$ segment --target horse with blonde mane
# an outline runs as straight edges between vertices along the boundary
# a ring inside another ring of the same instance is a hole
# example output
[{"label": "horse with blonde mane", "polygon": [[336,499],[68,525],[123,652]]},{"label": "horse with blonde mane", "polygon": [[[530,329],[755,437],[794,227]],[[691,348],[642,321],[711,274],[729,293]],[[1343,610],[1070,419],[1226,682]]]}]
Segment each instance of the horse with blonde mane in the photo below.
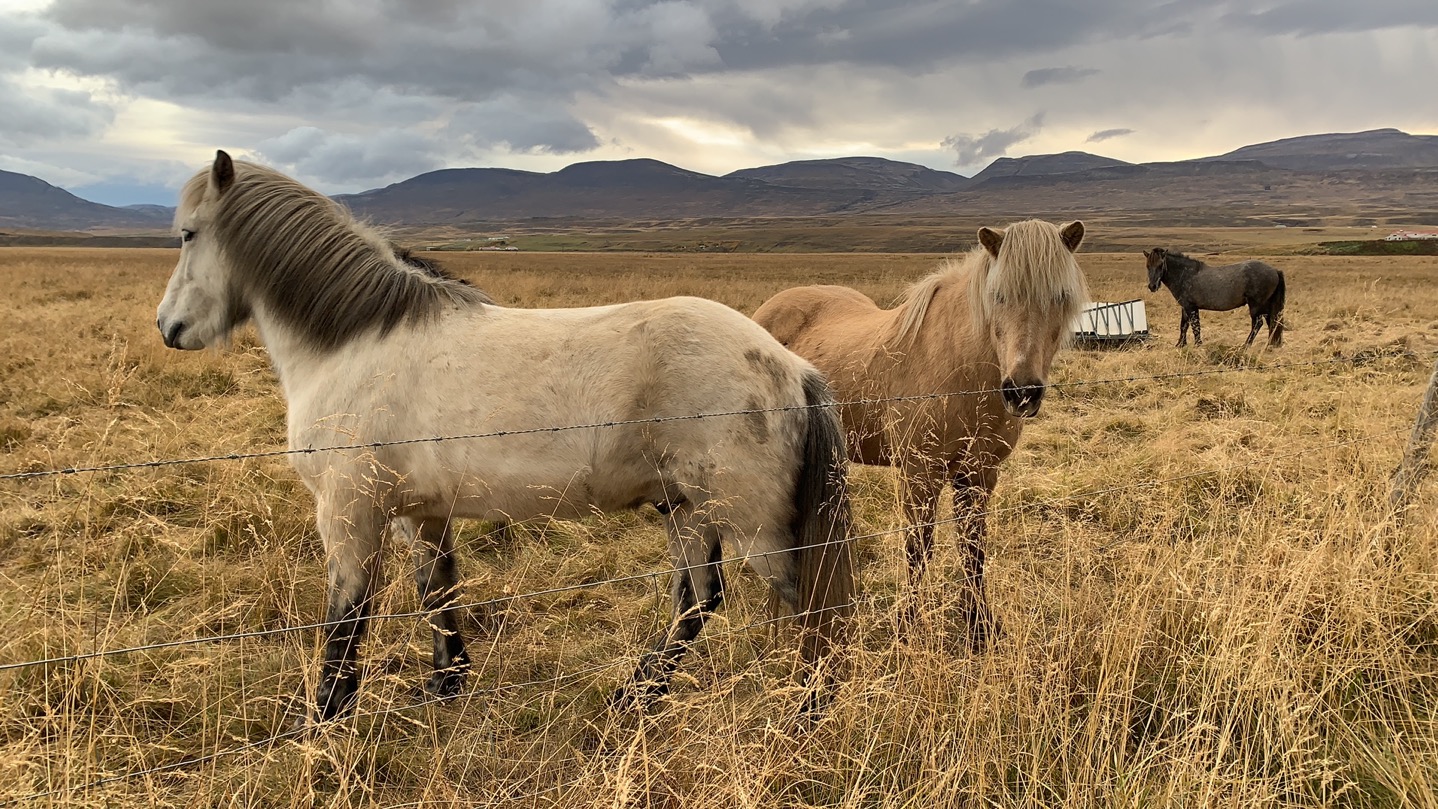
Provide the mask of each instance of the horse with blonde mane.
[{"label": "horse with blonde mane", "polygon": [[1077,221],[1061,226],[1030,219],[1001,229],[980,228],[979,245],[959,260],[947,259],[937,271],[908,288],[896,309],[882,310],[863,294],[841,285],[793,288],[773,296],[754,313],[755,320],[826,374],[840,401],[852,461],[899,468],[911,591],[918,588],[932,554],[933,526],[939,498],[946,484],[954,486],[955,519],[964,556],[964,595],[971,646],[981,650],[998,631],[984,588],[986,506],[998,480],[998,465],[1012,453],[1026,419],[1038,414],[1054,357],[1071,336],[1071,324],[1087,298],[1085,280],[1074,255],[1084,236],[1083,224]]},{"label": "horse with blonde mane", "polygon": [[255,322],[287,399],[292,464],[314,496],[329,575],[324,661],[316,698],[317,718],[329,719],[351,707],[359,685],[356,650],[368,620],[387,526],[411,538],[416,584],[434,631],[434,673],[425,687],[441,697],[458,694],[470,663],[461,638],[451,522],[455,517],[515,522],[653,505],[664,514],[672,562],[672,619],[616,698],[632,704],[664,692],[680,657],[724,597],[721,567],[727,549],[767,582],[780,613],[796,615],[804,661],[813,664],[840,642],[853,600],[843,433],[823,376],[739,312],[706,299],[680,298],[577,309],[527,310],[493,306],[479,290],[397,256],[394,247],[335,202],[278,172],[218,153],[212,165],[185,184],[174,220],[182,241],[179,259],[156,316],[166,346],[187,350],[219,345],[244,321]]}]

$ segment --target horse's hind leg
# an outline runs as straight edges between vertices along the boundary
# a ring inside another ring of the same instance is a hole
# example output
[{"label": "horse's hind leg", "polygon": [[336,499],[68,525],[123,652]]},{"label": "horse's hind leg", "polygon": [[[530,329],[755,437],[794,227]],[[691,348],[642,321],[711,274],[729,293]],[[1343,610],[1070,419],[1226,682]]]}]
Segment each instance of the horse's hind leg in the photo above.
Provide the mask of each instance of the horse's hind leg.
[{"label": "horse's hind leg", "polygon": [[[1243,347],[1247,348],[1252,344],[1262,324],[1265,317],[1264,313],[1255,309],[1254,307],[1250,307],[1251,329]],[[1270,323],[1269,330],[1271,335],[1272,327]]]},{"label": "horse's hind leg", "polygon": [[957,476],[954,480],[954,508],[964,567],[964,594],[970,646],[976,652],[981,652],[1001,634],[999,623],[993,616],[988,602],[984,577],[987,505],[998,480],[998,467],[991,467],[981,471]]},{"label": "horse's hind leg", "polygon": [[329,580],[325,651],[321,680],[317,694],[317,717],[322,720],[332,719],[350,709],[358,687],[357,648],[364,634],[368,618],[385,519],[377,509],[352,504],[350,508],[339,508],[322,497],[317,505],[317,522],[325,547]]},{"label": "horse's hind leg", "polygon": [[423,610],[430,613],[429,622],[433,632],[433,673],[425,687],[426,691],[439,697],[453,697],[461,691],[470,663],[459,630],[458,616],[454,606],[459,597],[451,527],[447,519],[432,519],[413,521],[400,518],[397,523],[419,523],[412,539],[411,551],[414,564],[414,576]]},{"label": "horse's hind leg", "polygon": [[686,503],[669,515],[668,528],[671,554],[676,570],[671,579],[672,618],[669,627],[658,636],[651,650],[642,657],[631,681],[614,695],[614,704],[620,708],[640,705],[668,693],[670,680],[680,660],[709,617],[723,603],[722,546],[718,529],[699,520],[692,505]]}]

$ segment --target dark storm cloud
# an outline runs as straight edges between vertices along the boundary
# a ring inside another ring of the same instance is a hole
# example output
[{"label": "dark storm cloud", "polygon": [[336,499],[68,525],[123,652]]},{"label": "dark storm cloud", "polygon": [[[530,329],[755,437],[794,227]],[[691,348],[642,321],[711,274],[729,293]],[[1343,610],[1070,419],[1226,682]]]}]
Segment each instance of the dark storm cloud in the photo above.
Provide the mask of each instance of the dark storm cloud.
[{"label": "dark storm cloud", "polygon": [[1021,124],[1005,130],[993,129],[980,135],[956,134],[945,138],[941,144],[944,149],[954,151],[956,155],[955,165],[960,166],[970,166],[1005,155],[1009,148],[1036,135],[1042,127],[1043,114],[1039,113]]},{"label": "dark storm cloud", "polygon": [[31,50],[34,40],[45,32],[45,27],[36,20],[17,17],[0,17],[0,72],[9,72],[25,69],[29,64]]},{"label": "dark storm cloud", "polygon": [[599,146],[599,141],[590,128],[563,110],[550,105],[530,103],[518,98],[507,97],[481,103],[467,105],[452,114],[448,130],[452,136],[481,148],[503,146],[515,152],[558,154],[572,154],[591,150]]},{"label": "dark storm cloud", "polygon": [[1095,143],[1132,134],[1136,131],[1129,128],[1113,128],[1093,132],[1085,141],[1089,143]]},{"label": "dark storm cloud", "polygon": [[[373,85],[461,100],[485,100],[500,92],[533,98],[562,99],[626,76],[677,76],[800,65],[871,64],[907,71],[1042,53],[1090,42],[1169,34],[1223,22],[1275,34],[1438,24],[1438,4],[1428,0],[1298,0],[1257,5],[1236,0],[1177,0],[1156,4],[1143,0],[976,0],[960,3],[938,0],[518,0],[466,4],[457,0],[380,0],[341,8],[331,0],[246,0],[242,2],[195,2],[191,0],[56,0],[45,15],[55,29],[35,45],[38,65],[105,77],[183,98],[229,94],[270,101],[283,98],[296,87],[359,77]],[[1026,74],[1027,87],[1090,76],[1082,68],[1045,68]]]},{"label": "dark storm cloud", "polygon": [[37,65],[102,76],[179,98],[234,95],[269,101],[283,98],[295,87],[359,76],[375,85],[466,100],[484,100],[497,92],[558,98],[626,76],[679,76],[726,70],[843,63],[880,65],[922,71],[940,63],[969,62],[1056,49],[1086,41],[1149,33],[1202,10],[1208,3],[1179,1],[1156,9],[1141,0],[1021,0],[936,1],[888,0],[531,0],[527,2],[373,2],[342,9],[325,0],[247,0],[243,2],[195,2],[191,0],[56,0],[45,16],[57,29],[35,46]]},{"label": "dark storm cloud", "polygon": [[22,88],[0,75],[0,144],[27,146],[56,139],[83,138],[97,135],[112,123],[115,111],[109,106],[96,101],[88,92],[48,88]]},{"label": "dark storm cloud", "polygon": [[[225,98],[284,104],[305,93],[321,102],[305,107],[320,115],[331,109],[363,112],[364,105],[325,101],[324,89],[342,82],[443,103],[486,102],[505,97],[546,113],[531,117],[518,141],[561,152],[583,146],[582,123],[552,111],[583,93],[603,94],[629,78],[680,77],[801,66],[872,66],[914,75],[947,65],[1017,58],[1083,45],[1186,31],[1222,20],[1230,27],[1291,32],[1438,23],[1438,4],[1429,0],[1375,0],[1357,6],[1346,0],[1298,0],[1256,6],[1236,0],[1090,0],[1081,4],[1063,0],[718,0],[419,0],[342,4],[329,0],[246,0],[242,2],[195,2],[191,0],[55,0],[43,17],[51,30],[33,44],[33,65],[113,80],[125,89],[195,105],[214,104]],[[1028,88],[1092,77],[1092,68],[1054,67],[1028,71],[1021,80]],[[549,122],[552,135],[531,131]]]},{"label": "dark storm cloud", "polygon": [[1084,79],[1098,74],[1100,70],[1089,68],[1061,67],[1055,67],[1031,70],[1025,73],[1021,80],[1021,85],[1026,88],[1034,88],[1054,84],[1072,84],[1080,82]]},{"label": "dark storm cloud", "polygon": [[1294,0],[1290,2],[1264,4],[1257,9],[1233,3],[1234,9],[1223,16],[1223,20],[1231,25],[1265,34],[1296,34],[1301,35],[1378,30],[1397,27],[1438,28],[1438,3],[1431,0],[1391,0],[1357,3],[1346,0]]},{"label": "dark storm cloud", "polygon": [[[1037,108],[1029,90],[1082,81],[1083,93],[1042,91],[1053,123],[1045,137],[1076,137],[1118,119],[1144,130],[1140,140],[1162,137],[1154,118],[1175,99],[1217,107],[1239,97],[1258,108],[1296,106],[1295,81],[1315,82],[1312,60],[1299,79],[1285,74],[1324,39],[1283,52],[1265,37],[1438,25],[1435,0],[1158,0],[587,0],[55,0],[40,14],[0,16],[0,85],[30,68],[102,83],[104,99],[28,93],[26,121],[45,121],[72,135],[103,129],[111,99],[175,102],[183,111],[185,145],[213,142],[286,156],[313,181],[376,184],[396,171],[520,153],[569,155],[611,147],[647,150],[659,144],[698,153],[696,141],[669,126],[675,121],[737,132],[736,140],[802,149],[842,144],[936,143],[947,130],[944,151],[972,165],[1034,137],[1039,122],[1004,128]],[[1348,38],[1317,64],[1342,81],[1355,72],[1385,78],[1373,55],[1381,44]],[[1417,47],[1393,56],[1415,76],[1433,60]],[[1360,99],[1382,115],[1394,107],[1369,96]],[[950,108],[972,116],[955,125]],[[323,135],[293,134],[306,126]]]}]

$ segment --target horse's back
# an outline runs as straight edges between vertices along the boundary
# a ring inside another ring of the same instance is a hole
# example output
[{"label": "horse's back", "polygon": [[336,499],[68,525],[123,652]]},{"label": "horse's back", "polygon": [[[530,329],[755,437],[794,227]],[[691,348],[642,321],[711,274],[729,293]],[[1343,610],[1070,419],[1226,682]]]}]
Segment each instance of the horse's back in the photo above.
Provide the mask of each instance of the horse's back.
[{"label": "horse's back", "polygon": [[[784,348],[752,320],[727,306],[701,298],[671,298],[598,307],[543,310],[508,308],[456,312],[438,322],[392,332],[308,381],[306,393],[291,399],[291,446],[329,446],[368,442],[405,442],[377,450],[371,460],[403,474],[417,508],[434,508],[458,516],[487,517],[498,511],[515,520],[543,514],[572,517],[593,505],[606,510],[665,495],[670,480],[696,481],[709,463],[775,476],[791,466],[805,415],[804,379],[813,367]],[[296,457],[296,466],[313,488],[331,477],[353,476],[368,458],[317,454]],[[422,436],[503,434],[491,440],[412,442]],[[742,418],[693,418],[697,413],[771,410]],[[590,424],[613,425],[597,429],[572,429]]]},{"label": "horse's back", "polygon": [[787,289],[771,297],[754,312],[753,319],[781,343],[804,356],[809,355],[795,347],[802,344],[809,333],[816,329],[835,330],[848,325],[882,318],[886,313],[864,294],[849,287],[834,285],[816,285]]},{"label": "horse's back", "polygon": [[1240,284],[1244,291],[1246,304],[1257,305],[1268,301],[1280,283],[1281,273],[1275,267],[1260,260],[1251,259],[1231,265],[1242,280]]}]

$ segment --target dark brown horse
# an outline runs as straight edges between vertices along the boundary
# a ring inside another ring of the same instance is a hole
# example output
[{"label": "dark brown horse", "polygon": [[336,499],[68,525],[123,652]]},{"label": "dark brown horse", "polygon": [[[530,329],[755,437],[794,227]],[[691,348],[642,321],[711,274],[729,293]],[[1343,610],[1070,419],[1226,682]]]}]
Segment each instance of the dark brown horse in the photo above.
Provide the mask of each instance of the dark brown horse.
[{"label": "dark brown horse", "polygon": [[1283,273],[1263,262],[1252,260],[1212,268],[1202,261],[1162,248],[1144,251],[1147,265],[1149,291],[1156,292],[1161,284],[1167,286],[1181,307],[1180,336],[1176,346],[1186,346],[1187,330],[1191,324],[1195,345],[1201,345],[1199,310],[1229,311],[1247,303],[1251,320],[1251,329],[1244,347],[1251,345],[1262,323],[1266,320],[1270,347],[1281,346],[1283,329],[1282,314],[1285,301],[1285,282]]}]

